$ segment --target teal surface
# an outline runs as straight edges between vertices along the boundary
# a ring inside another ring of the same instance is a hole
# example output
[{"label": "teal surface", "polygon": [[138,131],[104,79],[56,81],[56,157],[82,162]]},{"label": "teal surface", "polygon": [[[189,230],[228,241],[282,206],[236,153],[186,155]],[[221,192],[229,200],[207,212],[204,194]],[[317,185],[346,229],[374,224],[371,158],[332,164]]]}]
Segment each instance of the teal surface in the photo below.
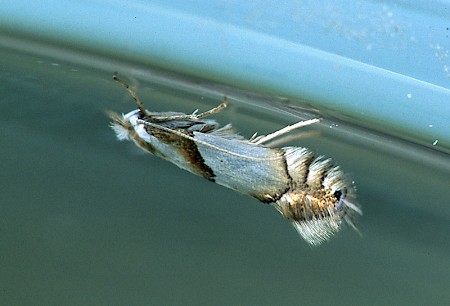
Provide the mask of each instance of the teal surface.
[{"label": "teal surface", "polygon": [[[307,0],[294,10],[267,2],[243,5],[235,2],[208,2],[196,7],[170,1],[165,4],[109,1],[41,1],[37,4],[18,1],[2,5],[0,24],[0,192],[0,305],[247,305],[447,305],[450,298],[450,245],[447,238],[450,231],[450,158],[448,152],[448,85],[445,34],[439,39],[445,21],[439,11],[446,3],[435,2],[432,6],[397,1],[389,5],[358,1],[351,19],[346,13],[351,7],[327,2],[320,9]],[[205,110],[220,103],[225,93],[230,99],[230,107],[214,117],[223,124],[231,122],[242,135],[266,134],[305,118],[322,116],[322,123],[303,129],[304,138],[291,141],[291,145],[304,146],[333,159],[354,181],[364,214],[356,223],[363,237],[346,227],[328,243],[311,249],[273,208],[180,170],[167,162],[138,151],[132,144],[117,142],[104,111],[127,112],[135,108],[128,94],[110,78],[115,70],[136,87],[147,108],[156,111],[182,111]],[[430,30],[419,34],[418,15]],[[282,57],[286,50],[299,56],[292,59]],[[182,38],[186,32],[197,34]]]},{"label": "teal surface", "polygon": [[449,151],[450,145],[450,75],[448,3],[436,1],[431,5],[418,1],[413,5],[406,1],[395,1],[389,4],[369,1],[326,1],[318,5],[307,0],[280,5],[276,2],[261,1],[250,4],[221,1],[200,1],[196,2],[174,1],[61,1],[15,1],[3,4],[0,14],[0,30],[22,34],[68,46],[90,50],[168,69],[241,87],[267,91],[274,95],[297,99],[307,99],[315,106],[328,108],[344,115],[354,123],[428,146],[435,146],[437,150]]}]

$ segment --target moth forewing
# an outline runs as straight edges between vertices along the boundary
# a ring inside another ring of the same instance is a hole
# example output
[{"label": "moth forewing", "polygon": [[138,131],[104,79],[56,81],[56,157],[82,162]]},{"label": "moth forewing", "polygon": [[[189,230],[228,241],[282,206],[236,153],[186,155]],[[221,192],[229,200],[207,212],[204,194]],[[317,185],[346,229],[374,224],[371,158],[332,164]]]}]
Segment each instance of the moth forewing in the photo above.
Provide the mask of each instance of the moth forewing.
[{"label": "moth forewing", "polygon": [[270,134],[257,136],[247,139],[233,132],[230,123],[221,129],[216,121],[206,118],[223,110],[227,105],[227,97],[219,106],[199,114],[197,110],[190,114],[175,112],[151,112],[146,109],[134,89],[114,74],[113,78],[128,90],[139,108],[122,116],[111,112],[112,126],[119,140],[131,140],[143,150],[163,158],[190,172],[274,206],[285,218],[291,222],[302,237],[311,245],[317,245],[333,236],[340,228],[343,219],[353,226],[353,214],[361,214],[360,208],[348,200],[353,197],[354,191],[347,181],[343,172],[328,159],[318,156],[306,148],[296,147],[275,148],[269,145],[275,141],[282,141],[287,134],[298,128],[318,122],[318,118],[297,123]]}]

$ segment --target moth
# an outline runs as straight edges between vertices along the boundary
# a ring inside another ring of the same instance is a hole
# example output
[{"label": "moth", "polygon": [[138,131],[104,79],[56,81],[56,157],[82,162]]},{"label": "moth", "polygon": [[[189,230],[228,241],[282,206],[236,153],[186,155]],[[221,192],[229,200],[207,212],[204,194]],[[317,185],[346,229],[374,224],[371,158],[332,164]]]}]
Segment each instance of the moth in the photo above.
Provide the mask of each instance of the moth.
[{"label": "moth", "polygon": [[149,153],[167,160],[181,168],[206,179],[252,197],[277,209],[285,219],[291,222],[300,235],[311,245],[318,245],[338,232],[343,219],[354,228],[353,218],[357,214],[362,214],[360,207],[352,201],[354,197],[354,189],[338,166],[333,165],[332,161],[316,154],[306,148],[289,146],[280,148],[271,146],[274,141],[282,139],[288,133],[295,129],[318,122],[319,119],[302,121],[270,134],[251,137],[247,139],[235,133],[230,123],[222,127],[214,120],[206,118],[223,110],[227,105],[227,97],[219,106],[200,114],[197,110],[190,114],[178,112],[151,112],[146,109],[134,89],[118,77],[116,72],[112,78],[127,89],[137,105],[137,109],[126,114],[108,113],[112,121],[111,126],[119,140],[131,140],[140,148]]}]

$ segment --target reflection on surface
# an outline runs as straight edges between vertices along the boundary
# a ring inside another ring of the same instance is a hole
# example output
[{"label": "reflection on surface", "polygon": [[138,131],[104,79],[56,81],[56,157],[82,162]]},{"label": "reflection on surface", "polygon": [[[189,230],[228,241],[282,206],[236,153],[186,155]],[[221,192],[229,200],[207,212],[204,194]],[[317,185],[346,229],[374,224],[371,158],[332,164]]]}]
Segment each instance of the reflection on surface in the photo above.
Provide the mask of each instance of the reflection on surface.
[{"label": "reflection on surface", "polygon": [[[104,111],[112,109],[126,112],[134,107],[126,94],[111,80],[111,73],[82,66],[3,50],[1,54],[1,169],[0,241],[2,258],[0,282],[5,293],[0,298],[1,304],[156,304],[239,303],[246,304],[286,304],[290,303],[341,304],[384,303],[437,304],[450,298],[447,288],[450,278],[448,233],[450,216],[448,179],[449,175],[448,156],[355,129],[342,122],[329,121],[306,130],[320,132],[319,136],[293,141],[294,145],[305,146],[332,158],[352,176],[358,188],[358,199],[365,212],[358,225],[363,237],[346,228],[331,241],[318,248],[308,248],[274,210],[249,198],[193,176],[164,161],[141,153],[133,147],[118,143],[110,129]],[[257,131],[265,134],[297,120],[295,116],[260,108],[234,99],[228,109],[216,117],[222,123],[232,122],[246,137]],[[217,97],[189,92],[163,84],[142,82],[138,84],[142,99],[157,111],[174,110],[188,112],[198,108],[203,111],[217,104]]]}]

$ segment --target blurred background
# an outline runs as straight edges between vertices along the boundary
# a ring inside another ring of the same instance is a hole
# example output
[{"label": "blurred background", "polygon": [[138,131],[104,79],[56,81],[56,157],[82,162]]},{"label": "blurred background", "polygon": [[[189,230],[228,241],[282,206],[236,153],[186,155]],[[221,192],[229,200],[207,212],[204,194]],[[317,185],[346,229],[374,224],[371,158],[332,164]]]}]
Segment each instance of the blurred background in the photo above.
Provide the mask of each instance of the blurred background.
[{"label": "blurred background", "polygon": [[[19,1],[2,4],[0,12],[0,148],[0,303],[6,305],[216,305],[245,304],[274,305],[424,304],[445,305],[450,299],[450,244],[447,237],[450,232],[450,37],[450,1],[308,1],[253,1],[247,4],[234,1]],[[242,135],[266,134],[303,119],[321,117],[321,123],[301,130],[305,137],[289,144],[303,146],[333,159],[353,179],[364,215],[356,221],[362,237],[347,227],[329,242],[315,248],[309,247],[273,208],[182,171],[166,161],[142,153],[131,144],[117,142],[104,111],[128,112],[135,107],[127,92],[111,79],[115,70],[135,87],[150,111],[204,111],[218,104],[227,94],[231,106],[215,117],[222,125],[231,122]]]}]

